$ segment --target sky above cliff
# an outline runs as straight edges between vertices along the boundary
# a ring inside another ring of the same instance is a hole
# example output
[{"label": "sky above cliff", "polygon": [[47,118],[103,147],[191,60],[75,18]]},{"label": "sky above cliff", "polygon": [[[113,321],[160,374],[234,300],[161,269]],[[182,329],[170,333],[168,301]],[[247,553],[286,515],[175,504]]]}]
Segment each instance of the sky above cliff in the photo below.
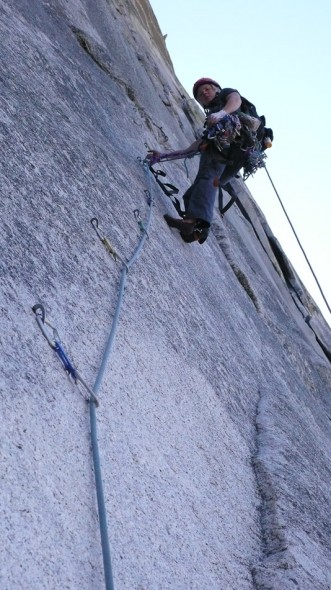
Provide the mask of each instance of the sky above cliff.
[{"label": "sky above cliff", "polygon": [[[273,147],[268,151],[267,168],[323,290],[328,302],[331,307],[331,229],[330,225],[331,213],[330,181],[328,176],[331,135],[331,119],[329,113],[331,90],[330,58],[331,54],[331,5],[328,0],[317,0],[314,4],[309,0],[285,0],[271,1],[253,0],[248,4],[243,0],[228,3],[217,0],[192,1],[188,4],[172,0],[151,0],[151,4],[163,34],[178,78],[192,97],[192,85],[196,79],[207,76],[217,80],[222,86],[235,88],[255,104],[259,113],[266,116],[268,126],[273,127],[275,138]],[[330,324],[331,317],[277,198],[266,172],[262,169],[246,183],[266,217],[268,222],[299,275]]]}]

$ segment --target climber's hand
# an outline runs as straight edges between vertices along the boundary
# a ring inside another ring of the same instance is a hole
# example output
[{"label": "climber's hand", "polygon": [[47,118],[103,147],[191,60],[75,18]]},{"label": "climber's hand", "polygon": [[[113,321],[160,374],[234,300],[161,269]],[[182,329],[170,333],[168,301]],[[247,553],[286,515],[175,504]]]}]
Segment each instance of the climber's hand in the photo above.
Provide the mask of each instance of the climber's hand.
[{"label": "climber's hand", "polygon": [[211,114],[207,117],[207,121],[206,122],[208,127],[214,126],[215,125],[223,118],[229,114],[226,111],[222,110],[221,111]]},{"label": "climber's hand", "polygon": [[148,152],[145,159],[151,163],[152,164],[159,162],[160,158],[162,157],[162,153],[156,150],[148,150]]}]

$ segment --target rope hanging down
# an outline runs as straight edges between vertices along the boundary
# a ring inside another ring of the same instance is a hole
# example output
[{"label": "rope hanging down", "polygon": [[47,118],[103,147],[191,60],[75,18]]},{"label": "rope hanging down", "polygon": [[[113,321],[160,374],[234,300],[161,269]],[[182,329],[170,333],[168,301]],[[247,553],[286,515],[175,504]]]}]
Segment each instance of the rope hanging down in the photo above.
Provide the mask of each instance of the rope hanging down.
[{"label": "rope hanging down", "polygon": [[315,280],[322,297],[326,305],[329,312],[331,313],[331,309],[322,289],[317,277],[308,258],[291,221],[288,215],[284,205],[276,188],[273,182],[264,162],[263,166],[274,190],[282,208],[295,237],[300,248],[308,265]]},{"label": "rope hanging down", "polygon": [[[266,172],[296,239],[312,274],[328,310],[331,314],[331,308],[310,262],[302,245],[275,186],[265,165],[266,155],[260,148],[249,150],[248,158],[243,171],[243,180],[246,181],[248,177],[254,175],[260,168],[264,168]],[[170,197],[179,215],[183,216],[184,212],[180,200],[173,195],[178,194],[178,190],[174,185],[163,183],[159,180],[158,176],[165,176],[164,172],[160,170],[154,170],[152,166],[156,163],[185,158],[191,158],[200,152],[196,151],[188,154],[178,152],[174,155],[167,155],[167,153],[160,153],[156,155],[150,151],[146,158],[149,164],[150,169],[156,181],[165,194]],[[222,195],[220,201],[220,213],[222,217],[231,206],[236,202],[237,198],[236,194],[230,194],[230,200],[224,208]]]}]

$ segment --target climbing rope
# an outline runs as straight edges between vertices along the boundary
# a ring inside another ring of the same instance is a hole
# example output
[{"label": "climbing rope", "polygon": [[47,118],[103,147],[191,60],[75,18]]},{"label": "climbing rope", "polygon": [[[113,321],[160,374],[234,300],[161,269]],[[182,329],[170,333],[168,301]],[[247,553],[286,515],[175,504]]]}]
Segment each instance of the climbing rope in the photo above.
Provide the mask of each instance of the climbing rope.
[{"label": "climbing rope", "polygon": [[[148,183],[148,188],[145,192],[147,199],[149,210],[147,221],[143,223],[139,216],[139,220],[137,219],[140,231],[140,239],[137,246],[130,259],[123,265],[117,302],[109,334],[104,351],[93,389],[96,394],[99,390],[109,361],[116,335],[120,313],[124,297],[124,291],[129,270],[138,258],[143,248],[145,242],[148,236],[148,232],[151,221],[153,200],[151,196],[151,187],[149,171],[147,163],[144,160],[143,163]],[[114,590],[113,582],[110,553],[106,511],[98,446],[96,413],[94,404],[90,404],[90,416],[91,430],[92,448],[97,495],[97,499],[99,515],[100,531],[102,545],[104,569],[105,574],[106,590]],[[108,252],[109,250],[107,240],[103,239],[102,241]]]},{"label": "climbing rope", "polygon": [[[276,188],[267,169],[265,161],[267,157],[259,144],[255,148],[249,150],[248,157],[243,170],[243,180],[246,181],[248,177],[255,174],[260,168],[264,168],[275,192],[299,246],[309,267],[328,310],[331,314],[331,308],[328,302],[320,284],[312,266],[302,245]],[[165,194],[170,197],[179,215],[183,217],[184,211],[180,200],[173,195],[178,194],[178,189],[174,185],[163,183],[159,180],[158,176],[165,176],[165,173],[160,170],[154,170],[152,166],[156,163],[168,161],[183,158],[191,158],[200,152],[198,151],[191,152],[188,154],[178,152],[174,155],[167,155],[167,153],[160,153],[156,154],[151,149],[146,156],[146,160],[149,164],[150,169],[156,181]],[[237,199],[236,195],[232,194],[230,200],[224,208],[223,205],[223,197],[221,192],[220,199],[220,213],[222,217],[231,206],[235,203]]]},{"label": "climbing rope", "polygon": [[[93,389],[88,386],[70,360],[63,347],[57,332],[53,325],[46,318],[44,306],[37,303],[33,308],[38,325],[50,346],[57,354],[65,371],[77,385],[79,381],[89,394],[88,400],[90,404],[90,421],[93,465],[94,469],[101,541],[105,582],[106,590],[114,590],[106,509],[103,486],[97,429],[96,408],[99,404],[96,395],[100,388],[109,361],[117,330],[120,313],[124,297],[124,291],[129,270],[139,257],[147,239],[152,216],[152,207],[154,203],[151,190],[151,175],[148,161],[138,158],[143,165],[148,187],[145,191],[148,207],[147,219],[143,220],[139,209],[134,209],[134,217],[137,222],[140,233],[139,241],[130,259],[126,262],[117,253],[107,238],[103,236],[99,228],[98,218],[92,218],[91,223],[100,240],[109,254],[116,260],[120,260],[123,265],[117,302],[109,334]],[[52,338],[48,332],[48,327],[52,332]]]},{"label": "climbing rope", "polygon": [[317,277],[310,262],[302,245],[293,225],[288,215],[284,205],[277,190],[267,169],[267,168],[264,162],[263,166],[269,179],[279,201],[285,215],[291,228],[299,246],[309,267],[318,287],[318,288],[325,303],[329,312],[331,313],[331,309],[329,304],[322,289]]},{"label": "climbing rope", "polygon": [[140,239],[137,246],[130,259],[123,266],[121,274],[120,284],[117,302],[109,335],[105,348],[103,356],[93,390],[97,392],[100,386],[110,356],[116,333],[120,312],[123,301],[124,290],[125,288],[127,276],[130,269],[139,256],[147,238],[152,216],[152,207],[154,203],[151,194],[151,179],[149,169],[148,162],[139,160],[143,164],[147,181],[148,188],[145,192],[149,209],[147,220],[141,224],[141,219],[137,219],[137,212],[135,216],[140,230]]}]

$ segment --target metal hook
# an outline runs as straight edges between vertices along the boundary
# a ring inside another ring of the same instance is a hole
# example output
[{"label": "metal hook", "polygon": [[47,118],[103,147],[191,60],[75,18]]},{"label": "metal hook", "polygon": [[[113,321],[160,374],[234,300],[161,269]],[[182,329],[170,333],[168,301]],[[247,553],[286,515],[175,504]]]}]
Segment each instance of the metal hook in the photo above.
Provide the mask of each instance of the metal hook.
[{"label": "metal hook", "polygon": [[90,222],[93,228],[97,234],[100,240],[102,241],[103,239],[103,237],[99,229],[99,225],[98,218],[96,217],[92,217],[94,218],[91,218]]},{"label": "metal hook", "polygon": [[143,221],[141,217],[140,211],[139,209],[135,209],[133,212],[138,225],[141,232],[146,234],[148,238],[148,235],[144,225]]},{"label": "metal hook", "polygon": [[154,206],[155,204],[155,200],[154,195],[153,197],[148,189],[145,189],[144,191],[147,198],[148,205],[150,206]]},{"label": "metal hook", "polygon": [[113,258],[116,263],[117,259],[122,260],[110,243],[108,239],[104,236],[102,234],[100,230],[99,229],[99,223],[97,218],[93,217],[90,221],[94,229],[100,240],[108,252]]},{"label": "metal hook", "polygon": [[[35,314],[36,320],[41,331],[49,345],[57,354],[67,375],[77,384],[79,380],[81,383],[89,393],[90,397],[88,401],[93,400],[97,407],[99,402],[93,391],[86,383],[73,365],[63,348],[60,338],[56,329],[46,318],[45,309],[42,304],[38,303],[33,306],[32,309]],[[54,340],[51,340],[44,326],[46,325],[52,328]]]},{"label": "metal hook", "polygon": [[[50,346],[54,349],[56,345],[56,340],[59,340],[58,332],[55,328],[46,318],[45,307],[41,304],[37,304],[32,307],[32,309],[35,314],[38,325],[40,329],[47,341]],[[53,333],[53,341],[50,337],[45,328],[45,324],[50,327]]]},{"label": "metal hook", "polygon": [[139,209],[134,209],[133,212],[135,218],[138,223],[142,221],[140,211]]},{"label": "metal hook", "polygon": [[[33,312],[40,317],[43,323],[45,323],[45,309],[43,305],[41,304],[35,304],[32,308]],[[40,310],[40,314],[36,313]]]}]

